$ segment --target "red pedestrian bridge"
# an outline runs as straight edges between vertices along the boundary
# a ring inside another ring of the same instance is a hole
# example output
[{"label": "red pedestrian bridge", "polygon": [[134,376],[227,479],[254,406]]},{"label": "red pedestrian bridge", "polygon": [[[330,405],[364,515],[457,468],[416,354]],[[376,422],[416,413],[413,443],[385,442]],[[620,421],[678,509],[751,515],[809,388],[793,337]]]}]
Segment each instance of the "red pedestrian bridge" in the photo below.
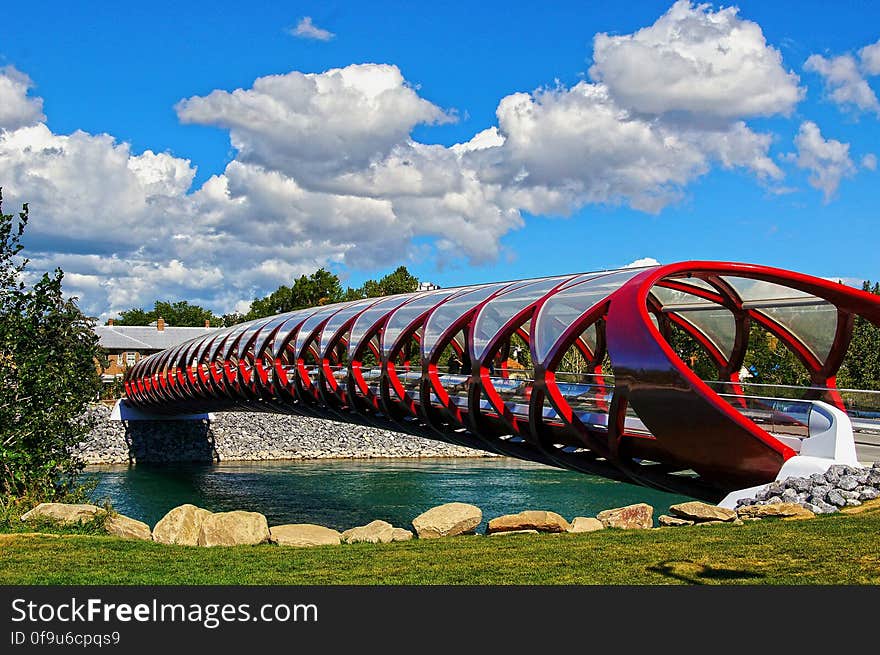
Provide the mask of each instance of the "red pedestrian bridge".
[{"label": "red pedestrian bridge", "polygon": [[[660,266],[620,269],[436,290],[318,306],[238,324],[142,359],[125,374],[127,403],[149,417],[227,411],[290,413],[374,426],[714,500],[736,489],[763,484],[781,476],[827,469],[829,463],[876,459],[880,445],[880,392],[837,389],[835,376],[846,355],[858,315],[880,327],[880,297],[830,281],[780,269],[737,263],[694,261]],[[752,324],[758,324],[802,363],[811,385],[791,387],[752,384],[741,378]],[[699,344],[717,368],[716,380],[701,380],[669,343],[674,330]]]}]

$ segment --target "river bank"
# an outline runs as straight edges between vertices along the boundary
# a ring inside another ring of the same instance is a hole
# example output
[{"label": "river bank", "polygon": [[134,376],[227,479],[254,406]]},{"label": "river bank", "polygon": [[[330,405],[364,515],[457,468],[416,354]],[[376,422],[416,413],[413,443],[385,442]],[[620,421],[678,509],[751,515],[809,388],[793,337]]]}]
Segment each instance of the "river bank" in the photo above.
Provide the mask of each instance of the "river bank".
[{"label": "river bank", "polygon": [[77,453],[86,464],[106,464],[280,460],[468,457],[493,457],[489,453],[395,432],[321,419],[288,415],[238,412],[216,412],[214,421],[149,421],[123,422],[110,420],[110,408],[104,405],[93,405],[87,414],[97,422],[88,437],[79,445]]},{"label": "river bank", "polygon": [[808,520],[751,521],[739,526],[720,524],[700,527],[647,530],[607,530],[577,534],[514,535],[502,537],[468,536],[377,544],[368,543],[310,548],[283,548],[272,545],[199,548],[92,535],[0,535],[0,584],[62,584],[221,585],[225,584],[338,585],[423,585],[600,584],[604,585],[691,584],[877,585],[880,581],[880,540],[875,539],[880,526],[880,511],[853,516],[831,515]]}]

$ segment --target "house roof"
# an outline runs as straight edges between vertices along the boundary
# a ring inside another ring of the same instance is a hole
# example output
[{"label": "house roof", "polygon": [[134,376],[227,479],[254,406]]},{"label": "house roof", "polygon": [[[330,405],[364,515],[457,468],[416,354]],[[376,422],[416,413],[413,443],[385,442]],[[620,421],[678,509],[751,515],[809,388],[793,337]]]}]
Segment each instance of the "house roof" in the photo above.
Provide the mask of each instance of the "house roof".
[{"label": "house roof", "polygon": [[191,339],[212,333],[219,328],[188,327],[177,327],[167,326],[161,331],[154,326],[105,326],[93,327],[99,338],[99,345],[105,349],[118,350],[161,350],[178,345]]}]

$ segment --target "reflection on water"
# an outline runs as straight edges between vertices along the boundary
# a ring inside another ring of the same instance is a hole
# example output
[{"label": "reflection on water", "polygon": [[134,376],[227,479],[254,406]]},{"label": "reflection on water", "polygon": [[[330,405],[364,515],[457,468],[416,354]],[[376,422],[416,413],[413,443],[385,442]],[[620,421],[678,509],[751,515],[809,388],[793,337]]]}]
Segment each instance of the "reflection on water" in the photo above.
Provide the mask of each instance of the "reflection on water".
[{"label": "reflection on water", "polygon": [[485,519],[526,509],[545,509],[555,511],[570,519],[576,516],[592,516],[604,509],[643,501],[654,505],[657,515],[684,497],[517,460],[504,458],[468,459],[325,460],[257,462],[223,462],[215,465],[179,464],[87,467],[86,474],[98,478],[95,500],[109,498],[117,511],[153,525],[170,509],[187,502],[215,511],[243,509],[265,513],[271,526],[286,523],[315,523],[343,530],[378,518],[408,528],[413,517],[432,506],[453,501],[472,503],[482,508]]}]

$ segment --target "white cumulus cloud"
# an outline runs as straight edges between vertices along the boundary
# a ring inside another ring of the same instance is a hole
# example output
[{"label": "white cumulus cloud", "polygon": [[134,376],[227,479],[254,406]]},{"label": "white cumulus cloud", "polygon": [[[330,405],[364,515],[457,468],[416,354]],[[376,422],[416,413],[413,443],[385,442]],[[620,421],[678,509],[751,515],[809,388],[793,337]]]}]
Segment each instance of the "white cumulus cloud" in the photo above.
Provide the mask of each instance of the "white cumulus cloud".
[{"label": "white cumulus cloud", "polygon": [[560,87],[510,95],[500,101],[497,111],[502,145],[465,152],[464,159],[477,169],[482,181],[502,185],[510,202],[533,213],[568,213],[588,203],[625,203],[637,209],[655,212],[680,198],[686,185],[718,163],[727,168],[745,167],[764,179],[779,179],[783,174],[767,155],[771,137],[753,132],[742,122],[722,123],[712,128],[702,129],[636,114],[615,102],[606,85],[581,82],[570,88]]},{"label": "white cumulus cloud", "polygon": [[842,107],[847,108],[880,113],[880,103],[873,90],[862,75],[857,60],[851,55],[842,55],[830,58],[815,54],[807,59],[804,66],[805,70],[817,73],[822,77],[827,96],[836,104]]},{"label": "white cumulus cloud", "polygon": [[80,131],[67,135],[54,135],[44,123],[11,131],[0,132],[0,179],[9,195],[28,201],[41,217],[29,227],[29,233],[47,238],[80,241],[93,247],[115,248],[121,244],[134,245],[167,233],[172,227],[168,217],[187,211],[178,202],[189,187],[195,172],[188,161],[149,151],[133,157],[128,144],[116,142],[110,135],[93,135]]},{"label": "white cumulus cloud", "polygon": [[310,16],[304,16],[290,32],[294,36],[299,38],[323,41],[328,41],[334,38],[335,34],[325,29],[317,27]]},{"label": "white cumulus cloud", "polygon": [[637,268],[653,266],[659,266],[660,262],[656,259],[651,257],[644,257],[633,261],[626,265],[622,268]]},{"label": "white cumulus cloud", "polygon": [[594,64],[590,70],[592,78],[605,84],[616,101],[634,111],[650,114],[667,114],[681,112],[706,120],[713,118],[728,119],[790,113],[803,94],[797,75],[783,67],[780,51],[768,45],[758,23],[740,18],[736,6],[713,12],[708,4],[695,5],[687,0],[679,0],[652,25],[627,35],[597,34],[594,40]]},{"label": "white cumulus cloud", "polygon": [[28,91],[34,85],[29,77],[12,66],[0,67],[0,130],[14,130],[19,128],[33,125],[45,119],[42,109],[42,99],[29,96]]},{"label": "white cumulus cloud", "polygon": [[873,171],[877,169],[877,156],[872,153],[868,153],[862,157],[861,164],[863,168]]},{"label": "white cumulus cloud", "polygon": [[826,204],[835,195],[843,178],[852,177],[857,171],[849,155],[849,144],[832,139],[824,139],[817,124],[806,120],[801,126],[795,138],[796,154],[791,157],[798,167],[810,171],[809,181],[810,185],[823,192]]},{"label": "white cumulus cloud", "polygon": [[859,52],[862,68],[867,75],[873,76],[880,75],[880,39],[877,42],[864,47]]},{"label": "white cumulus cloud", "polygon": [[238,89],[231,92],[216,90],[206,96],[195,96],[177,103],[176,110],[182,122],[227,128],[239,160],[264,166],[294,176],[320,180],[327,176],[361,169],[388,155],[395,146],[406,142],[415,125],[444,123],[453,120],[448,113],[422,97],[406,83],[399,69],[392,65],[361,64],[315,74],[291,73],[258,78],[250,89]]}]

